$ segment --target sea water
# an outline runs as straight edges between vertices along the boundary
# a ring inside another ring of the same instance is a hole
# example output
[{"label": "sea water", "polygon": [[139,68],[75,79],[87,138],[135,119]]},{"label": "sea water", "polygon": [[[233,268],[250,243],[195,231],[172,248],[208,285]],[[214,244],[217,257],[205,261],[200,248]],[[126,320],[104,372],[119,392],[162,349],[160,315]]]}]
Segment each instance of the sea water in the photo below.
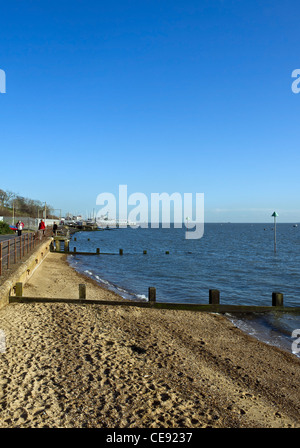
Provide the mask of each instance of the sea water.
[{"label": "sea water", "polygon": [[[91,232],[79,232],[73,235],[69,250],[95,252],[98,247],[103,255],[97,256],[71,255],[67,258],[71,266],[127,299],[140,300],[147,300],[149,286],[155,287],[157,301],[167,302],[208,304],[209,289],[219,289],[221,304],[268,306],[272,305],[272,292],[281,292],[284,296],[284,306],[289,307],[300,306],[300,228],[291,224],[276,224],[276,253],[274,249],[274,229],[272,224],[255,224],[211,223],[205,225],[203,238],[197,239],[185,239],[186,228],[139,228],[113,229]],[[300,316],[289,313],[254,313],[241,316],[227,315],[234,323],[246,332],[270,344],[292,351],[292,332],[296,329],[300,329]],[[119,249],[123,249],[123,256],[119,256]]]}]

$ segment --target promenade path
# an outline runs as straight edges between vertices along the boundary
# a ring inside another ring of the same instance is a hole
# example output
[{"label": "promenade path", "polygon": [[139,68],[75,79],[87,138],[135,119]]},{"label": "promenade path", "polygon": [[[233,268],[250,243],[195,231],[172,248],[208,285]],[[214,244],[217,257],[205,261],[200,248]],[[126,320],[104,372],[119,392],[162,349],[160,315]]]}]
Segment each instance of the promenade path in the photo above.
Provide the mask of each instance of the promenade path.
[{"label": "promenade path", "polygon": [[13,239],[17,237],[17,232],[16,234],[2,235],[0,235],[0,242],[5,241],[9,239]]},{"label": "promenade path", "polygon": [[48,237],[52,234],[52,229],[47,229],[43,237],[41,233],[35,232],[37,233],[23,231],[21,238],[16,234],[0,235],[0,286],[19,268],[21,264],[25,262],[31,255],[34,250]]}]

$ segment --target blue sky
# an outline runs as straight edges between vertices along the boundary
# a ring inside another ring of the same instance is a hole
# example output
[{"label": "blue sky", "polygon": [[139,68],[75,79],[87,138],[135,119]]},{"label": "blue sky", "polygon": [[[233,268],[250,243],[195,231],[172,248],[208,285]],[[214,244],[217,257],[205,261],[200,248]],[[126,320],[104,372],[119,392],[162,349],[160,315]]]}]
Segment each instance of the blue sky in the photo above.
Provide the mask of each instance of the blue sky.
[{"label": "blue sky", "polygon": [[0,94],[0,131],[1,167],[0,188],[49,203],[55,208],[82,214],[97,209],[96,200],[99,193],[110,192],[117,196],[119,185],[128,185],[128,194],[141,192],[150,197],[151,193],[205,193],[205,222],[272,222],[271,213],[275,210],[279,213],[278,222],[300,222],[299,186],[300,95],[292,92],[292,71],[300,68],[299,41],[299,10],[297,1],[244,0],[170,1],[141,0],[137,1],[17,0],[8,2],[0,1],[0,68],[6,72],[6,94]]}]

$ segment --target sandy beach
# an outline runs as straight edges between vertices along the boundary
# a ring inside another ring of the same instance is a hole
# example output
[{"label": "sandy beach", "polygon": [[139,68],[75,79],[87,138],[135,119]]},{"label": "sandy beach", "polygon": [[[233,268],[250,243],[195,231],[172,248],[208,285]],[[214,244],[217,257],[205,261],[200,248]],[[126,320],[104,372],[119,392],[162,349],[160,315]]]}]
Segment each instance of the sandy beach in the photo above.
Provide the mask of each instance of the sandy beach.
[{"label": "sandy beach", "polygon": [[[299,388],[300,376],[299,361],[295,356],[260,342],[244,334],[223,316],[215,314],[100,305],[46,304],[11,304],[0,310],[0,329],[5,333],[6,349],[0,356],[0,428],[45,428],[193,428],[279,428],[300,427],[299,417],[300,399]],[[116,295],[74,271],[66,262],[65,255],[50,253],[25,286],[24,296],[78,298],[78,283],[87,283],[87,298],[100,300],[117,299]]]}]

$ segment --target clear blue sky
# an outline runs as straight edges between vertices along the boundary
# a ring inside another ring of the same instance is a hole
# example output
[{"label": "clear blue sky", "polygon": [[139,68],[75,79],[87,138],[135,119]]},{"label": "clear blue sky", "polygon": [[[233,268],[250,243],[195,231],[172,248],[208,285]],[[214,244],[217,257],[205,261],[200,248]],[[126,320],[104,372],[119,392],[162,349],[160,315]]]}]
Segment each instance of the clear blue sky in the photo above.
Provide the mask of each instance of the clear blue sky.
[{"label": "clear blue sky", "polygon": [[6,72],[6,94],[0,94],[0,129],[1,167],[0,188],[49,203],[55,208],[76,213],[91,212],[96,206],[97,195],[103,192],[118,193],[119,185],[128,184],[128,194],[141,192],[150,197],[151,192],[205,193],[205,221],[258,222],[272,222],[271,213],[275,210],[279,213],[278,222],[300,222],[300,216],[300,125],[300,95],[292,92],[292,70],[300,68],[299,39],[300,14],[298,1],[258,0],[233,1],[229,0],[138,0],[94,1],[66,0],[0,1],[0,68]]}]

